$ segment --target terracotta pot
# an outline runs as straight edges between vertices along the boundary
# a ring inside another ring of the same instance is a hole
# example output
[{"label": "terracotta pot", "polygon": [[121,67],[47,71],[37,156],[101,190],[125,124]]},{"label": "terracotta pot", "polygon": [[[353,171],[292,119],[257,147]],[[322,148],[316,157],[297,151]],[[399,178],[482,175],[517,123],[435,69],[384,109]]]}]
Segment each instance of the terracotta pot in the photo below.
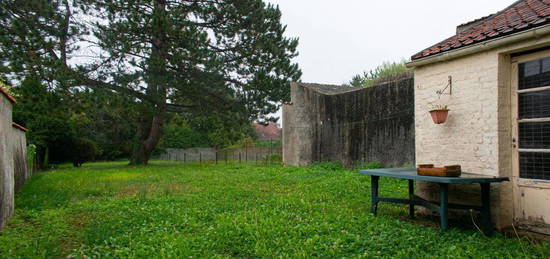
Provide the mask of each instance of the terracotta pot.
[{"label": "terracotta pot", "polygon": [[430,112],[432,119],[435,124],[441,124],[445,122],[447,118],[449,110],[445,109],[447,110],[431,110]]}]

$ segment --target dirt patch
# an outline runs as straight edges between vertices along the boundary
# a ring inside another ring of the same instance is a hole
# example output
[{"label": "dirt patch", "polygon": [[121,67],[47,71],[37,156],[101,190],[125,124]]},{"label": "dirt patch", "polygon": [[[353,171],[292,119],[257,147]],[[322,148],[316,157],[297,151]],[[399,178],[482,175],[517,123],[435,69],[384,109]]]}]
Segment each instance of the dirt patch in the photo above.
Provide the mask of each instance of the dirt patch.
[{"label": "dirt patch", "polygon": [[60,246],[62,255],[68,255],[83,242],[80,235],[83,231],[90,221],[88,214],[83,212],[78,213],[73,213],[69,215],[68,223],[71,227],[71,231],[66,235],[60,239]]}]

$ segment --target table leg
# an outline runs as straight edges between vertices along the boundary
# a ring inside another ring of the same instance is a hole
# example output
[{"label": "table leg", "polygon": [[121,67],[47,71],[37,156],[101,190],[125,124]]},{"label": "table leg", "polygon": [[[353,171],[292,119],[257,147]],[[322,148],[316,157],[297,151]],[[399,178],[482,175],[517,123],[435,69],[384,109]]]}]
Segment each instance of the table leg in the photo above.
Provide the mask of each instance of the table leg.
[{"label": "table leg", "polygon": [[414,218],[414,203],[413,205],[414,197],[414,180],[408,180],[408,181],[409,199],[411,203],[409,205],[409,214],[410,218]]},{"label": "table leg", "polygon": [[378,204],[378,192],[379,180],[379,176],[371,176],[371,213],[376,216]]},{"label": "table leg", "polygon": [[480,183],[481,187],[482,212],[482,219],[483,229],[484,233],[488,236],[492,235],[494,230],[493,227],[491,220],[490,195],[490,183]]},{"label": "table leg", "polygon": [[448,228],[448,184],[446,183],[439,183],[440,189],[440,227],[442,231],[446,231]]}]

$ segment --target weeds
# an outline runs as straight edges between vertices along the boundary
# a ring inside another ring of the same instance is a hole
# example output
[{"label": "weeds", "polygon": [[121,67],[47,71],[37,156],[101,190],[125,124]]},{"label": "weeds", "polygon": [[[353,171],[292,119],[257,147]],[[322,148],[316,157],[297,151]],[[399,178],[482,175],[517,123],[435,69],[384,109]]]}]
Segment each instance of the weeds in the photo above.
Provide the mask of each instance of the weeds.
[{"label": "weeds", "polygon": [[[187,164],[171,162],[153,162],[149,167],[129,167],[122,163],[91,163],[77,169],[69,168],[49,171],[33,177],[17,196],[15,215],[0,235],[0,258],[64,257],[91,258],[178,258],[275,257],[279,258],[308,257],[354,257],[441,258],[543,258],[550,254],[550,245],[546,242],[537,244],[500,235],[488,238],[477,232],[473,226],[465,229],[454,228],[442,234],[437,227],[429,227],[405,221],[407,214],[406,206],[385,204],[376,218],[369,214],[369,178],[334,164],[323,164],[308,168],[238,164]],[[406,183],[395,179],[382,179],[382,196],[407,197]]]}]

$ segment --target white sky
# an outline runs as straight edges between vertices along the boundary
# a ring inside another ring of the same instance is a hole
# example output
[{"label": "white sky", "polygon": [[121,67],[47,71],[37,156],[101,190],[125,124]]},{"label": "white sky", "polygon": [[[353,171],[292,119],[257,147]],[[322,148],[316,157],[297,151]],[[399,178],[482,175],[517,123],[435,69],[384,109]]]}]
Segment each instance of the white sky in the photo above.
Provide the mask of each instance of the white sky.
[{"label": "white sky", "polygon": [[347,83],[354,75],[373,68],[385,61],[398,61],[404,58],[408,59],[417,52],[455,34],[456,26],[463,23],[497,12],[512,4],[516,0],[375,0],[264,0],[268,2],[278,4],[282,12],[282,22],[288,26],[286,36],[299,37],[299,55],[296,59],[303,72],[302,81],[307,82],[339,84]]}]

